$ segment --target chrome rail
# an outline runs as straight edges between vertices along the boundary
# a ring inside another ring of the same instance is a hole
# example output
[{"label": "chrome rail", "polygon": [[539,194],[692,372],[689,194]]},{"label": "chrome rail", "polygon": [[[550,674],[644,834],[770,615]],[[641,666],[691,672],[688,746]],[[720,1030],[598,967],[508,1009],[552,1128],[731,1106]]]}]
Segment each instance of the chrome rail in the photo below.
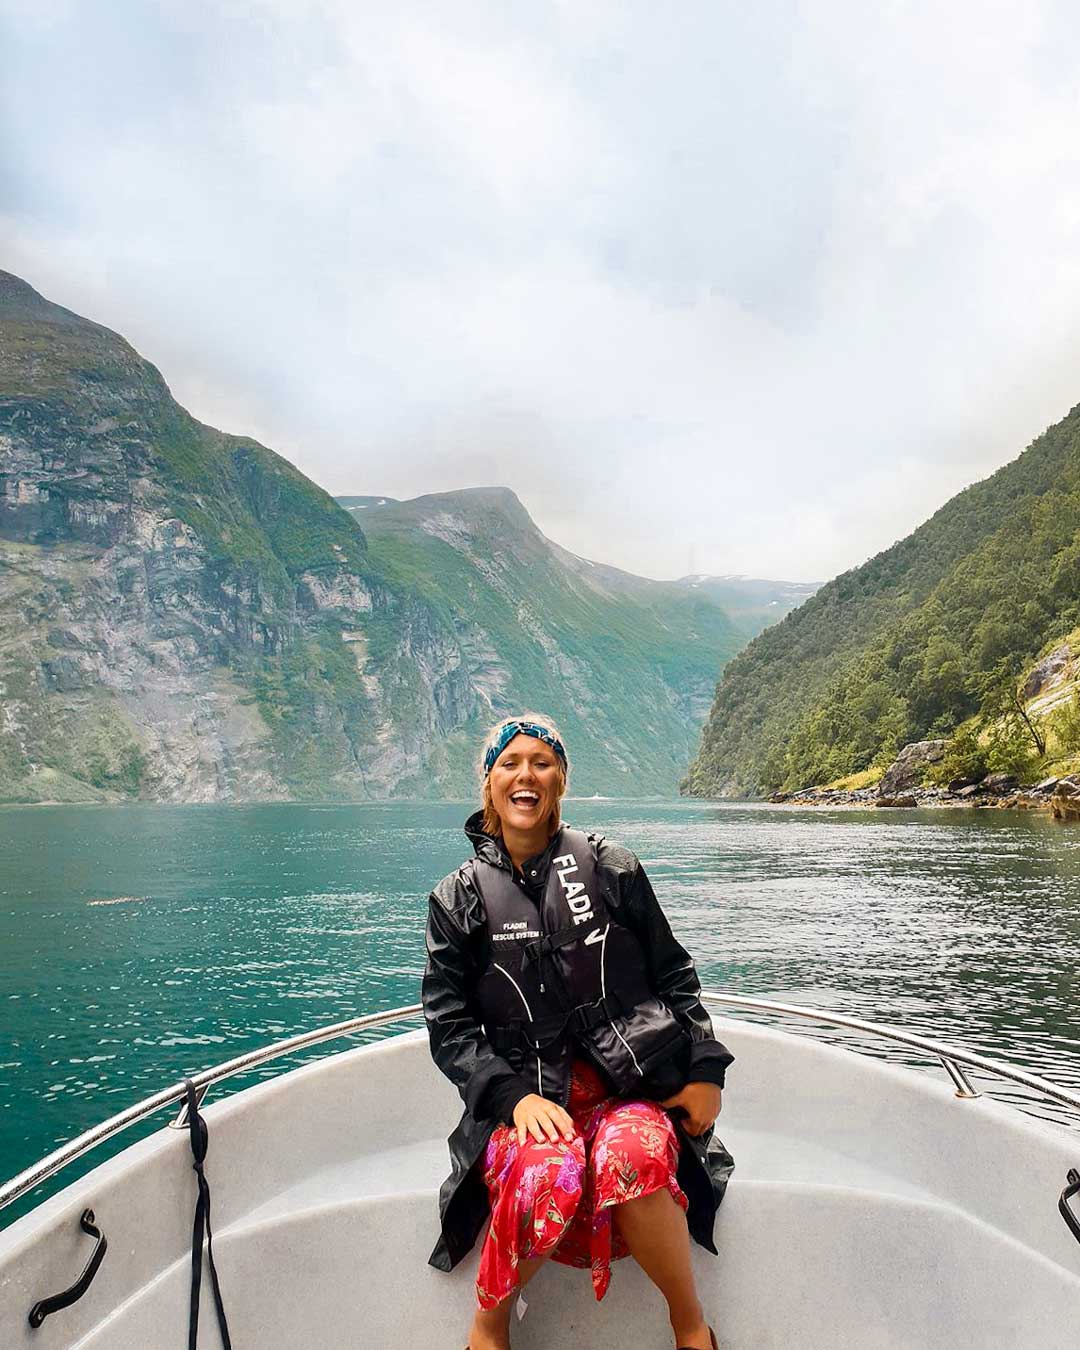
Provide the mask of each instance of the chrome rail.
[{"label": "chrome rail", "polygon": [[[80,1135],[0,1187],[0,1210],[51,1177],[71,1162],[112,1136],[167,1107],[183,1101],[185,1108],[176,1124],[186,1117],[186,1084],[182,1081],[134,1105]],[[247,1053],[190,1077],[196,1091],[196,1100],[200,1103],[211,1085],[239,1073],[300,1049],[376,1027],[422,1013],[422,1005],[414,1004],[333,1024],[317,1030],[300,1034]]]},{"label": "chrome rail", "polygon": [[1071,1091],[1005,1063],[973,1052],[957,1049],[934,1040],[889,1026],[808,1007],[709,991],[701,991],[704,1002],[740,1009],[778,1013],[860,1031],[923,1051],[942,1062],[957,1088],[956,1096],[962,1098],[977,1097],[981,1095],[970,1083],[962,1068],[967,1067],[1026,1087],[1058,1103],[1080,1110],[1080,1092]]},{"label": "chrome rail", "polygon": [[[891,1027],[807,1006],[703,990],[702,1000],[713,1006],[797,1017],[827,1025],[852,1029],[919,1050],[942,1062],[957,1088],[956,1097],[969,1099],[980,1095],[963,1072],[964,1066],[1025,1087],[1053,1101],[1080,1111],[1080,1095],[1008,1064]],[[0,1187],[0,1209],[4,1208],[100,1143],[166,1107],[185,1101],[186,1091],[183,1080],[138,1103],[83,1133]],[[423,1012],[419,1003],[332,1024],[324,1028],[300,1034],[247,1053],[191,1076],[200,1103],[210,1086],[246,1070],[301,1049],[412,1017]],[[186,1108],[173,1124],[183,1125],[186,1112]]]}]

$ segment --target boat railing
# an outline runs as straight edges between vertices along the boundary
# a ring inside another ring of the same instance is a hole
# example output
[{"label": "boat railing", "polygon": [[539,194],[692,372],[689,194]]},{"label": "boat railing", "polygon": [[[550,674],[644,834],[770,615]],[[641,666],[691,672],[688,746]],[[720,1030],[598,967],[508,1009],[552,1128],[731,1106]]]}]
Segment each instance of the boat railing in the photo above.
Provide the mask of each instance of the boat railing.
[{"label": "boat railing", "polygon": [[[794,1017],[833,1027],[842,1028],[896,1043],[942,1061],[960,1099],[974,1099],[980,1095],[964,1071],[968,1069],[1015,1084],[1080,1113],[1080,1094],[1019,1069],[1010,1064],[893,1027],[813,1007],[706,990],[701,995],[708,1005],[729,1010]],[[179,1116],[170,1124],[177,1128],[187,1128],[186,1080],[181,1080],[91,1128],[0,1187],[0,1209],[11,1204],[96,1146],[167,1107],[184,1103]],[[199,1104],[211,1086],[266,1063],[325,1042],[361,1033],[420,1015],[423,1009],[418,1003],[331,1024],[257,1048],[191,1076]]]}]

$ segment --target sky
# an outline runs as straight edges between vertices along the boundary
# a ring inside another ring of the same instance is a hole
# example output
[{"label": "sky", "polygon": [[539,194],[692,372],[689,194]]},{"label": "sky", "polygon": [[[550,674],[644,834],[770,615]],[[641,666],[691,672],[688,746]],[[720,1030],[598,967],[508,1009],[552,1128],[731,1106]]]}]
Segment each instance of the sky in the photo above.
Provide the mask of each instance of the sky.
[{"label": "sky", "polygon": [[905,536],[957,491],[1008,461],[1080,400],[1080,14],[1075,5],[987,0],[652,3],[305,0],[101,0],[0,0],[0,263],[56,301],[120,332],[160,368],[176,398],[204,422],[262,440],[332,492],[402,496],[496,483],[513,488],[544,532],[574,552],[656,578],[703,572],[822,582]]}]

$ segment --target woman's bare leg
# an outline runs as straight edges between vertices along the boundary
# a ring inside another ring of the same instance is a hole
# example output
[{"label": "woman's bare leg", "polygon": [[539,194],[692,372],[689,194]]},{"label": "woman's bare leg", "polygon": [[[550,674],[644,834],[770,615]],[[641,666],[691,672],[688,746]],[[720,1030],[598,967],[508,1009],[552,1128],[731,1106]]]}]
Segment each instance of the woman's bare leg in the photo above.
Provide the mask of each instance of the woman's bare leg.
[{"label": "woman's bare leg", "polygon": [[632,1255],[663,1295],[668,1305],[669,1315],[677,1346],[711,1350],[710,1334],[696,1291],[690,1257],[690,1240],[685,1214],[667,1189],[658,1189],[649,1194],[615,1206],[614,1220]]},{"label": "woman's bare leg", "polygon": [[546,1261],[547,1256],[523,1261],[518,1264],[519,1280],[517,1288],[505,1299],[490,1311],[477,1308],[469,1335],[468,1350],[509,1350],[510,1345],[509,1334],[513,1311],[519,1292]]}]

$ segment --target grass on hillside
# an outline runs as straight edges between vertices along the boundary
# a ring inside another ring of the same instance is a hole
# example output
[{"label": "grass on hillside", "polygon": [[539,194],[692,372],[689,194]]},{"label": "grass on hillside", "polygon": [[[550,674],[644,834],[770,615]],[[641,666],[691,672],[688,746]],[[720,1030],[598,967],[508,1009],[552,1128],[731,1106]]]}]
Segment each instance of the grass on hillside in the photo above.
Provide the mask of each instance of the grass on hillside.
[{"label": "grass on hillside", "polygon": [[824,786],[828,790],[856,791],[868,788],[876,785],[884,775],[885,770],[880,767],[872,767],[863,771],[834,780]]}]

